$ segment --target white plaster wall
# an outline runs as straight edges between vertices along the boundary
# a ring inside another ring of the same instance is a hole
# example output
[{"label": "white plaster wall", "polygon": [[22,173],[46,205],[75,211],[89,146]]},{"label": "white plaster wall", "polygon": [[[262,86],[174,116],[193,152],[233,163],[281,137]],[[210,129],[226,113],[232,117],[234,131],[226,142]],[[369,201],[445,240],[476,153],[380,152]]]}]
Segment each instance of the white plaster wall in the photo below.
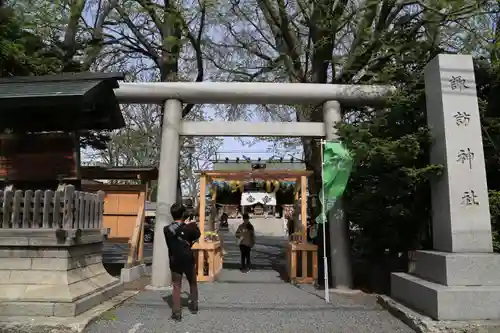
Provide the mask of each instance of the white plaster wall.
[{"label": "white plaster wall", "polygon": [[[266,218],[251,218],[251,222],[255,228],[256,236],[260,236],[281,237],[286,238],[286,233],[284,227],[283,219],[271,217]],[[228,221],[229,229],[230,233],[235,233],[238,226],[242,223],[242,219],[229,219]]]}]

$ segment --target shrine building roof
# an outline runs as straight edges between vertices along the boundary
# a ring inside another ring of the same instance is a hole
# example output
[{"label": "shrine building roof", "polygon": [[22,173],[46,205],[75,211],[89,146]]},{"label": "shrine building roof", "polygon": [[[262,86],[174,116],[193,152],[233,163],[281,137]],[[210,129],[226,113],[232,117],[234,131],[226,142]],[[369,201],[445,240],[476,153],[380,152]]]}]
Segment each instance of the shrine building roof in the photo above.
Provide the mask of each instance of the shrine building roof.
[{"label": "shrine building roof", "polygon": [[90,166],[82,166],[80,171],[83,179],[123,180],[136,180],[138,179],[148,181],[153,180],[157,180],[158,176],[158,169],[155,167],[138,167],[126,166],[112,167]]},{"label": "shrine building roof", "polygon": [[283,161],[277,160],[248,160],[241,160],[229,159],[225,160],[221,160],[213,161],[213,170],[220,171],[246,171],[258,169],[275,170],[293,170],[295,171],[306,170],[306,166],[303,162],[287,160]]},{"label": "shrine building roof", "polygon": [[43,76],[31,76],[0,78],[0,132],[7,129],[38,132],[43,131],[107,130],[111,130],[123,127],[125,123],[118,102],[113,89],[118,87],[118,81],[124,79],[124,75],[119,73],[85,73],[67,73]]},{"label": "shrine building roof", "polygon": [[301,176],[309,177],[313,172],[309,170],[276,170],[258,169],[256,170],[237,171],[235,170],[199,170],[194,172],[208,177],[212,180],[223,181],[238,180],[242,181],[261,180],[297,181]]}]

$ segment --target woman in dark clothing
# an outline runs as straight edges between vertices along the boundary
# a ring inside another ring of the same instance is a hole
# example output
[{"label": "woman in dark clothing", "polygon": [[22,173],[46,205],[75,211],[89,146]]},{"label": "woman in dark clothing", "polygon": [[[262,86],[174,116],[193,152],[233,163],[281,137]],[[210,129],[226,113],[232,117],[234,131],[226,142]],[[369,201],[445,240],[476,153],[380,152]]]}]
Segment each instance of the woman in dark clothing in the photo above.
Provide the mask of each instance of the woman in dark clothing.
[{"label": "woman in dark clothing", "polygon": [[250,269],[251,257],[251,249],[255,244],[255,233],[253,225],[250,222],[249,215],[245,213],[243,216],[243,223],[239,225],[239,226],[236,232],[236,236],[238,239],[238,244],[240,248],[241,260],[241,270],[246,273]]}]

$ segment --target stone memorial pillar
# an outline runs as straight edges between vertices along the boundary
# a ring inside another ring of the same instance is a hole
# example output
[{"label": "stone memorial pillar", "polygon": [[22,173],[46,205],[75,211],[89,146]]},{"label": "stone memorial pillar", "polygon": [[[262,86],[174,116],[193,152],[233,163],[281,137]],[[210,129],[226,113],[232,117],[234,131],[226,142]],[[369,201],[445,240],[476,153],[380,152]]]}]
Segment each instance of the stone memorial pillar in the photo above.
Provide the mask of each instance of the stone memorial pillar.
[{"label": "stone memorial pillar", "polygon": [[173,222],[170,212],[170,208],[176,201],[177,182],[180,148],[180,137],[179,133],[181,124],[182,112],[182,103],[177,100],[167,100],[165,103],[161,141],[160,163],[159,167],[156,216],[155,229],[155,239],[153,247],[153,256],[151,284],[147,289],[169,289],[171,285],[171,274],[169,265],[168,252],[163,232],[163,227]]},{"label": "stone memorial pillar", "polygon": [[432,198],[433,242],[435,251],[416,251],[416,268],[414,274],[393,273],[391,279],[391,293],[393,297],[437,320],[467,320],[500,319],[500,256],[493,253],[492,240],[485,167],[480,120],[472,57],[465,55],[439,55],[428,64],[425,70],[425,87],[427,103],[427,119],[433,139],[431,151],[431,163],[443,165],[444,171],[441,177],[432,184]]}]

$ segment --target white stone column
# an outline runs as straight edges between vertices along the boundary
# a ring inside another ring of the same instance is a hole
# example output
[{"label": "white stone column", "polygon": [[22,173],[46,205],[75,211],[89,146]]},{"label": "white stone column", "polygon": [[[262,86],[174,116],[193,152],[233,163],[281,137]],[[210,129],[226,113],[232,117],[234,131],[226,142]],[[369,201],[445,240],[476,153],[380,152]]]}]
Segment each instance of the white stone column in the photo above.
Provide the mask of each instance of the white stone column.
[{"label": "white stone column", "polygon": [[428,64],[425,70],[425,86],[427,105],[427,120],[433,140],[430,161],[444,166],[444,173],[431,184],[432,205],[433,244],[436,251],[417,251],[415,271],[413,274],[393,273],[391,279],[391,296],[438,320],[467,320],[500,319],[498,308],[500,297],[500,256],[493,253],[486,175],[479,112],[472,57],[465,55],[439,55]]},{"label": "white stone column", "polygon": [[[329,229],[330,237],[330,255],[331,257],[329,270],[332,270],[332,284],[335,289],[346,290],[352,288],[352,280],[350,252],[348,233],[342,208],[341,201],[336,203],[335,207],[328,212]],[[336,124],[342,120],[340,103],[337,101],[327,101],[323,107],[323,115],[325,130],[325,140],[337,140],[336,129]]]},{"label": "white stone column", "polygon": [[176,201],[176,195],[178,171],[180,148],[180,137],[179,133],[180,129],[182,114],[182,103],[177,100],[166,100],[164,108],[163,123],[161,141],[161,146],[159,170],[158,180],[157,203],[154,244],[153,247],[153,256],[151,284],[147,289],[168,289],[171,285],[171,274],[169,264],[168,250],[163,233],[163,227],[173,222],[170,212],[170,208]]}]

